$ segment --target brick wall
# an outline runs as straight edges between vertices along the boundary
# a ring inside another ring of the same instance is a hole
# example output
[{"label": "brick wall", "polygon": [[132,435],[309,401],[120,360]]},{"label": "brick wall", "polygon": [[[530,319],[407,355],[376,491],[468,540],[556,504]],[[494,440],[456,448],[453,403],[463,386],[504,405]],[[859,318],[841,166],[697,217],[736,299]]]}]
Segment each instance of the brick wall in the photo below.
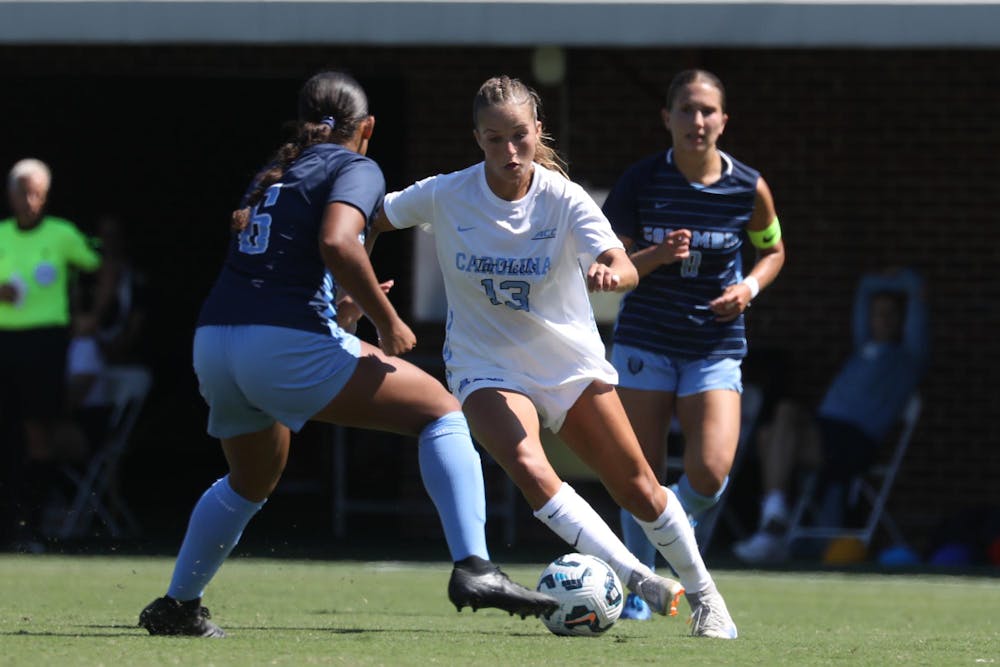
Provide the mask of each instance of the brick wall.
[{"label": "brick wall", "polygon": [[[848,348],[850,304],[856,277],[864,271],[890,265],[914,265],[928,278],[934,358],[924,385],[925,408],[891,506],[905,525],[925,531],[959,508],[1000,501],[1000,435],[995,416],[1000,409],[994,384],[1000,367],[998,287],[1000,184],[995,161],[1000,145],[994,122],[1000,115],[1000,51],[571,49],[565,88],[538,87],[546,104],[547,122],[577,179],[595,187],[608,187],[627,164],[667,145],[658,114],[667,78],[680,68],[699,65],[717,72],[728,87],[730,120],[722,146],[763,173],[774,192],[788,248],[788,262],[777,283],[755,302],[751,323],[751,351],[779,351],[788,362],[781,385],[788,395],[815,402]],[[472,95],[484,78],[502,71],[531,81],[530,52],[523,49],[332,49],[310,48],[0,48],[0,76],[44,84],[52,76],[145,77],[172,82],[209,77],[234,78],[266,92],[270,81],[300,80],[318,67],[347,66],[362,80],[390,82],[395,94],[382,97],[382,105],[397,105],[395,145],[380,144],[378,127],[372,155],[399,165],[390,174],[390,189],[430,174],[460,168],[478,159],[469,117]],[[199,122],[225,125],[227,114],[252,114],[254,109],[201,109]],[[404,244],[391,251],[396,276],[405,274],[409,259]],[[160,159],[190,160],[190,155],[172,155],[167,147]],[[6,124],[20,122],[7,103]],[[6,164],[17,157],[0,150]]]},{"label": "brick wall", "polygon": [[[993,415],[1000,406],[992,383],[1000,367],[1000,351],[991,343],[1000,321],[1000,307],[989,304],[997,289],[1000,190],[991,157],[1000,146],[990,122],[1000,111],[1000,54],[995,52],[769,51],[571,50],[566,91],[541,89],[548,107],[549,125],[571,162],[574,178],[607,188],[626,164],[667,145],[658,114],[667,77],[682,67],[701,66],[717,72],[727,85],[730,120],[722,146],[763,172],[775,195],[788,249],[788,262],[777,283],[755,305],[751,325],[752,349],[781,349],[788,359],[784,390],[807,401],[816,401],[849,347],[849,315],[855,281],[862,272],[885,266],[914,266],[926,275],[932,323],[933,358],[924,387],[925,409],[892,504],[897,515],[909,525],[929,527],[960,506],[1000,502],[1000,433]],[[463,91],[442,80],[439,90],[462,101],[463,113],[475,84],[464,69],[453,76]],[[529,77],[524,60],[511,59],[510,71]]]},{"label": "brick wall", "polygon": [[[1000,114],[1000,53],[977,51],[896,51],[570,50],[566,90],[541,88],[549,126],[571,164],[573,177],[597,187],[608,187],[627,164],[666,145],[667,137],[658,119],[667,78],[679,69],[696,65],[716,71],[727,85],[729,122],[722,146],[763,173],[775,195],[788,249],[788,263],[776,284],[755,304],[751,322],[751,349],[780,350],[785,356],[784,389],[789,395],[815,403],[849,348],[849,316],[855,281],[862,272],[888,266],[914,266],[927,277],[934,353],[924,386],[925,408],[891,506],[909,526],[929,528],[960,507],[1000,502],[1000,431],[993,416],[1000,407],[993,381],[1000,369],[1000,349],[992,343],[1000,323],[1000,305],[990,303],[999,290],[1000,186],[993,158],[1000,146],[991,121]],[[413,179],[476,159],[466,136],[469,99],[480,81],[500,68],[531,80],[526,53],[463,53],[457,69],[421,67],[405,76],[412,84],[409,109],[419,109],[426,90],[434,90],[433,98],[456,100],[460,112],[413,116],[408,174]]]}]

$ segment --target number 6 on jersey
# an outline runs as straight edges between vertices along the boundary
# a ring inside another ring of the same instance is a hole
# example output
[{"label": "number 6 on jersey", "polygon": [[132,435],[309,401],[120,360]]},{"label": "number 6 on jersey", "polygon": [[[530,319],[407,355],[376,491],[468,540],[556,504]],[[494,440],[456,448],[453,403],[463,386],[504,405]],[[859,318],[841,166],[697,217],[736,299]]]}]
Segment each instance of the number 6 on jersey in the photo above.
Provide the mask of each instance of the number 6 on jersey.
[{"label": "number 6 on jersey", "polygon": [[280,193],[281,184],[277,183],[269,187],[264,196],[263,200],[254,208],[248,224],[239,234],[239,251],[248,254],[263,254],[268,249],[271,223],[271,215],[260,212],[266,208],[273,206],[276,202]]}]

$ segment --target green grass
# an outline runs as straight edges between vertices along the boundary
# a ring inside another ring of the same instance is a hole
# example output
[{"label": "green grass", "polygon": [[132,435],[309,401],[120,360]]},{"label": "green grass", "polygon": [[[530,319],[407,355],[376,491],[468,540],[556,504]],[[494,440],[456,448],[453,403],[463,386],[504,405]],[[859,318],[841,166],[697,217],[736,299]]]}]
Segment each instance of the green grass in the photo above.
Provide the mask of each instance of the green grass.
[{"label": "green grass", "polygon": [[[970,665],[1000,663],[1000,580],[970,577],[716,571],[715,576],[740,629],[741,638],[733,642],[686,637],[686,603],[680,617],[641,623],[620,621],[601,639],[553,637],[537,619],[522,620],[491,609],[457,614],[445,597],[449,566],[391,562],[297,561],[236,558],[227,563],[211,586],[205,601],[230,636],[222,640],[150,637],[135,626],[138,611],[165,588],[172,562],[163,558],[33,556],[0,556],[0,665],[296,665],[617,665],[632,664],[687,665]],[[534,583],[542,564],[505,567],[519,582]]]}]

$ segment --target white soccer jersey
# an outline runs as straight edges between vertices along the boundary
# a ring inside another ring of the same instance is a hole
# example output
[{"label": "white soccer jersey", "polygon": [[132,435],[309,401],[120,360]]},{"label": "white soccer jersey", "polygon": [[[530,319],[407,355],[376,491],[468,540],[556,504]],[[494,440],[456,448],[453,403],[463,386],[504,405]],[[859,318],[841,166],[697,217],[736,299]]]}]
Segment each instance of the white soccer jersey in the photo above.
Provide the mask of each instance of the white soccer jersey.
[{"label": "white soccer jersey", "polygon": [[555,387],[588,377],[616,384],[618,375],[605,358],[605,349],[599,334],[588,297],[584,270],[605,250],[623,247],[599,207],[580,186],[537,164],[527,196],[512,202],[499,198],[488,188],[483,162],[460,171],[428,178],[385,197],[385,213],[395,227],[428,226],[434,235],[437,255],[443,274],[449,308],[444,356],[450,380],[464,385],[451,387],[458,394],[471,383],[492,386],[501,378],[478,376],[478,371],[495,369],[507,376],[525,375],[542,387]]}]

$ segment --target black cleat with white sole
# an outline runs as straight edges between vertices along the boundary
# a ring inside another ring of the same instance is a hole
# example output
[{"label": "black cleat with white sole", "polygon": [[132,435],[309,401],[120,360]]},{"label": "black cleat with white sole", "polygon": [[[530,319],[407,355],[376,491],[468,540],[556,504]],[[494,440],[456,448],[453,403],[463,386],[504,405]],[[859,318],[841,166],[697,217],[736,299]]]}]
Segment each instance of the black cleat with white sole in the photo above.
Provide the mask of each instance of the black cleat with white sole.
[{"label": "black cleat with white sole", "polygon": [[138,626],[147,629],[150,635],[176,635],[220,638],[225,636],[225,632],[209,620],[210,616],[209,610],[200,604],[200,598],[182,602],[168,596],[155,599],[140,612]]},{"label": "black cleat with white sole", "polygon": [[459,612],[466,606],[470,606],[474,612],[481,608],[497,608],[506,611],[511,615],[518,614],[522,619],[552,612],[559,604],[557,600],[549,595],[532,590],[514,582],[497,566],[491,562],[475,556],[471,556],[455,563],[448,586],[448,597]]}]

